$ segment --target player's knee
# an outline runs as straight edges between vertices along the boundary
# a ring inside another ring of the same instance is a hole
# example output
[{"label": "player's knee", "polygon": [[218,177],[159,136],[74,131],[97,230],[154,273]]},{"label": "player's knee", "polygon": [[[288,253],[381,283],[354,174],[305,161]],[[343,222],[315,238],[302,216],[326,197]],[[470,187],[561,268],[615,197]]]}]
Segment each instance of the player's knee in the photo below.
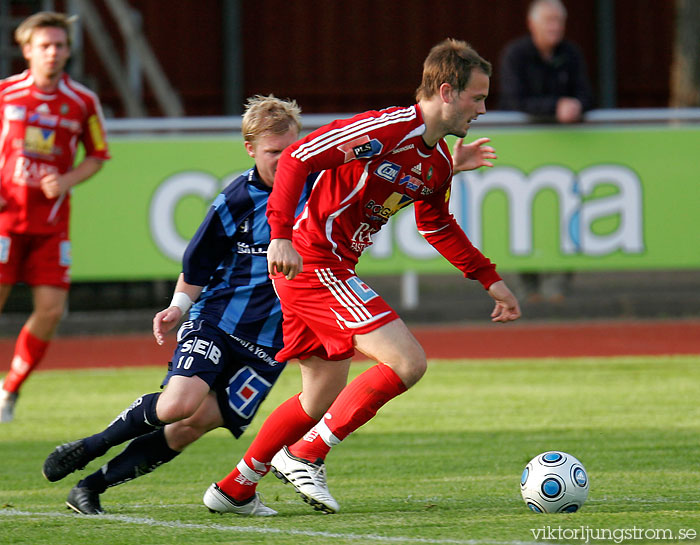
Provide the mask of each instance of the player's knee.
[{"label": "player's knee", "polygon": [[201,400],[185,399],[180,399],[170,400],[167,396],[161,395],[158,401],[156,412],[158,417],[162,422],[169,423],[177,422],[183,420],[192,416],[201,402]]},{"label": "player's knee", "polygon": [[197,440],[209,430],[197,426],[180,422],[176,422],[170,426],[170,429],[166,430],[166,437],[168,445],[172,450],[181,451]]},{"label": "player's knee", "polygon": [[307,392],[301,392],[299,399],[303,409],[312,419],[320,420],[327,411],[337,396],[340,392],[340,390],[336,391],[328,391],[318,392],[314,394],[310,394]]},{"label": "player's knee", "polygon": [[419,345],[417,348],[405,354],[396,362],[386,362],[399,377],[407,388],[413,386],[425,373],[427,369],[427,361],[425,353]]},{"label": "player's knee", "polygon": [[43,307],[35,310],[35,316],[42,324],[48,327],[55,327],[61,320],[64,314],[64,307],[60,305],[56,305],[54,306]]},{"label": "player's knee", "polygon": [[414,360],[412,360],[408,368],[408,375],[405,381],[402,378],[404,385],[408,388],[412,386],[422,378],[425,373],[427,369],[427,361],[425,357]]}]

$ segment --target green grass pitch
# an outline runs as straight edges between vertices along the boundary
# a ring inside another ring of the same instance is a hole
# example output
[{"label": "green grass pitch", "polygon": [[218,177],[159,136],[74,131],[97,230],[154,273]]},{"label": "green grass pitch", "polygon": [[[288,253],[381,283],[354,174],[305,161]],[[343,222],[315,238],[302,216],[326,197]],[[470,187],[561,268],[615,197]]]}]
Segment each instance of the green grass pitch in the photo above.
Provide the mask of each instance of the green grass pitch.
[{"label": "green grass pitch", "polygon": [[[377,417],[333,450],[327,461],[330,490],[342,505],[339,515],[323,515],[312,510],[271,474],[258,487],[266,503],[281,513],[276,518],[256,519],[210,514],[200,501],[205,488],[234,467],[268,412],[299,389],[299,371],[294,365],[287,368],[249,431],[238,442],[224,430],[213,431],[155,473],[107,490],[101,497],[106,516],[84,517],[65,509],[64,498],[76,481],[121,449],[117,446],[107,456],[57,483],[48,483],[41,475],[42,461],[57,444],[99,431],[138,395],[158,389],[164,368],[141,368],[36,372],[24,387],[14,422],[0,425],[0,544],[142,545],[159,544],[372,544],[395,543],[472,544],[555,542],[667,543],[696,541],[700,528],[700,357],[670,357],[477,361],[431,361],[427,374],[416,386],[381,409]],[[519,479],[524,466],[535,454],[552,449],[567,451],[583,461],[592,482],[588,501],[580,512],[568,515],[538,515],[528,511],[519,494]],[[352,367],[353,376],[367,367],[361,363]]]}]

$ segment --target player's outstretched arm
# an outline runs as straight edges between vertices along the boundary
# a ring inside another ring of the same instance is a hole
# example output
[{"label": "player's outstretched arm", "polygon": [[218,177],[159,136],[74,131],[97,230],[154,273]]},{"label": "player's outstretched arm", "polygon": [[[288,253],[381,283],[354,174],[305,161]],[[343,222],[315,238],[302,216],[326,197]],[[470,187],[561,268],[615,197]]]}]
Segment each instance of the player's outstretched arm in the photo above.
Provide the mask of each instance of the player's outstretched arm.
[{"label": "player's outstretched arm", "polygon": [[292,279],[303,270],[303,262],[301,257],[294,248],[291,240],[282,238],[272,239],[267,249],[268,270],[269,274],[274,276],[278,273],[283,274],[288,280]]},{"label": "player's outstretched arm", "polygon": [[488,290],[489,295],[494,299],[496,303],[494,309],[491,314],[492,322],[506,322],[518,319],[521,315],[519,304],[517,299],[507,286],[504,281],[500,280],[492,284]]},{"label": "player's outstretched arm", "polygon": [[460,171],[473,170],[480,167],[493,167],[492,159],[498,159],[493,147],[486,145],[491,139],[484,137],[476,140],[466,145],[463,138],[458,139],[455,143],[452,154],[453,156],[453,169],[455,173]]}]

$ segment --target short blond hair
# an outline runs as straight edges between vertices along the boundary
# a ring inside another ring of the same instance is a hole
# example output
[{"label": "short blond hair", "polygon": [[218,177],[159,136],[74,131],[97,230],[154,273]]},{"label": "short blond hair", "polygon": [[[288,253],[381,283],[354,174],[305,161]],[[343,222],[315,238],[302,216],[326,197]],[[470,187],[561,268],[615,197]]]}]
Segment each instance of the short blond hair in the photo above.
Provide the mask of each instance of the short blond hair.
[{"label": "short blond hair", "polygon": [[43,11],[34,14],[25,19],[16,29],[14,35],[16,42],[22,47],[31,42],[34,31],[39,28],[47,28],[47,27],[63,29],[66,33],[68,45],[71,46],[72,36],[72,24],[77,20],[77,16],[69,16],[62,13]]},{"label": "short blond hair", "polygon": [[267,96],[256,95],[247,99],[242,120],[242,133],[245,141],[254,143],[256,139],[265,134],[276,134],[281,135],[294,128],[299,132],[302,126],[301,121],[301,109],[295,101],[290,99],[282,100],[271,94]]},{"label": "short blond hair", "polygon": [[422,81],[416,92],[416,99],[419,101],[430,98],[438,94],[440,87],[443,83],[448,83],[459,93],[467,87],[473,69],[478,69],[490,77],[492,70],[491,64],[480,56],[467,42],[450,38],[439,43],[432,48],[424,62]]}]

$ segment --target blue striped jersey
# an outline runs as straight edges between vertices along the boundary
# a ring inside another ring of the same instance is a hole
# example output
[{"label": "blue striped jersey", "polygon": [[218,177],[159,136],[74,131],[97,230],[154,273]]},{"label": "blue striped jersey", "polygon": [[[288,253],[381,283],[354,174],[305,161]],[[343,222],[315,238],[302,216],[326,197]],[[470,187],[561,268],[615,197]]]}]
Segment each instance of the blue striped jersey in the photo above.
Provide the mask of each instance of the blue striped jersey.
[{"label": "blue striped jersey", "polygon": [[[186,248],[183,258],[184,279],[187,283],[205,287],[190,311],[190,320],[203,319],[230,334],[250,342],[267,347],[282,348],[282,315],[280,305],[268,276],[266,253],[270,238],[270,231],[266,216],[267,203],[271,190],[260,179],[256,168],[252,168],[233,181],[215,199],[202,223]],[[297,214],[301,212],[311,187],[309,182],[297,208]]]}]

